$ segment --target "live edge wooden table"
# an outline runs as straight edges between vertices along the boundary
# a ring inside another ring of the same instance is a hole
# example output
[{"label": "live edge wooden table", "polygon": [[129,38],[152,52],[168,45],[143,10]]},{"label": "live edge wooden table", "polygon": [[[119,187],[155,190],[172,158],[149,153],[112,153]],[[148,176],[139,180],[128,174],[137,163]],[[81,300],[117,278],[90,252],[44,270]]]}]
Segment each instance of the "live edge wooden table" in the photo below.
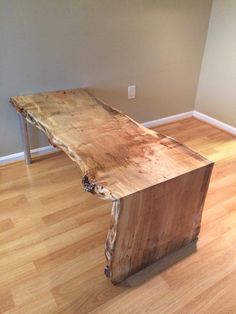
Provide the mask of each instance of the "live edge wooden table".
[{"label": "live edge wooden table", "polygon": [[203,207],[213,166],[213,163],[184,145],[171,138],[144,127],[122,113],[101,101],[84,89],[67,90],[12,97],[10,101],[20,115],[25,151],[26,161],[29,165],[31,160],[27,134],[26,120],[45,132],[51,144],[63,150],[71,159],[77,163],[83,173],[83,182],[84,190],[98,196],[102,199],[112,201],[111,221],[105,246],[105,253],[108,264],[104,271],[113,283],[118,283],[134,273],[196,240],[199,234]]}]

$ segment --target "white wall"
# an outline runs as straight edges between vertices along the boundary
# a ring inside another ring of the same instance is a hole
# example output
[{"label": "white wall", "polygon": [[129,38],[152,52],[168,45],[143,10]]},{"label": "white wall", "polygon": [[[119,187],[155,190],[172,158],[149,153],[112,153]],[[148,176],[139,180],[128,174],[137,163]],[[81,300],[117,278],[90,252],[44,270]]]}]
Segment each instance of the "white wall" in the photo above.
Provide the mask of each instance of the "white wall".
[{"label": "white wall", "polygon": [[[0,0],[0,156],[11,154],[22,150],[16,113],[9,105],[8,100],[10,96],[41,91],[79,87],[90,87],[97,95],[139,121],[151,120],[193,109],[211,5],[211,0],[69,0]],[[31,129],[31,148],[47,145],[46,139],[38,131]],[[137,99],[131,101],[127,101],[127,86],[131,84],[137,84]]]},{"label": "white wall", "polygon": [[203,61],[201,71],[195,109],[212,117],[236,127],[236,0],[214,0],[213,3],[209,27]]}]

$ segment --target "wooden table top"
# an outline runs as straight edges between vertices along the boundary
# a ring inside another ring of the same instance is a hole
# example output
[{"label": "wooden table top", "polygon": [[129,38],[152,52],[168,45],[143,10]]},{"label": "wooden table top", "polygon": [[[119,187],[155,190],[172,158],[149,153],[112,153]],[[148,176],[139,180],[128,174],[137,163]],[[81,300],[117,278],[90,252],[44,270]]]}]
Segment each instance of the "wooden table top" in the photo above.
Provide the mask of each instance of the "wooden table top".
[{"label": "wooden table top", "polygon": [[103,199],[118,199],[196,169],[207,165],[211,162],[184,145],[171,138],[144,127],[122,113],[101,101],[84,89],[75,89],[53,92],[39,93],[30,95],[11,97],[10,101],[18,111],[25,116],[28,121],[44,131],[52,144],[61,149],[73,160],[78,164],[84,175],[84,182],[85,189],[96,194]]}]

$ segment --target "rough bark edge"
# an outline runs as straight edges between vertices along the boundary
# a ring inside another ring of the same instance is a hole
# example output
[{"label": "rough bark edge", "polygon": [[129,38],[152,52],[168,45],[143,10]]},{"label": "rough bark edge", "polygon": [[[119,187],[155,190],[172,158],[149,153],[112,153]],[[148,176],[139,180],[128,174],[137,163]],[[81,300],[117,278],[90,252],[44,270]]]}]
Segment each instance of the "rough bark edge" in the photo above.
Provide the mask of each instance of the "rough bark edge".
[{"label": "rough bark edge", "polygon": [[114,200],[112,204],[111,217],[110,229],[109,229],[106,241],[105,248],[105,255],[107,260],[107,264],[108,264],[105,269],[105,273],[107,277],[112,278],[112,259],[115,248],[116,240],[117,238],[118,224],[120,212],[120,200],[118,199],[119,200]]},{"label": "rough bark edge", "polygon": [[14,98],[10,98],[10,103],[14,106],[16,110],[19,114],[23,115],[28,122],[44,132],[46,135],[49,141],[53,146],[58,148],[65,152],[69,157],[71,159],[78,164],[83,174],[82,184],[85,191],[96,195],[100,198],[106,200],[111,200],[113,201],[119,199],[109,191],[106,187],[96,184],[90,176],[89,174],[89,170],[87,167],[77,154],[75,154],[73,150],[68,146],[57,138],[40,122],[35,120],[33,116],[27,111],[19,107],[17,103]]}]

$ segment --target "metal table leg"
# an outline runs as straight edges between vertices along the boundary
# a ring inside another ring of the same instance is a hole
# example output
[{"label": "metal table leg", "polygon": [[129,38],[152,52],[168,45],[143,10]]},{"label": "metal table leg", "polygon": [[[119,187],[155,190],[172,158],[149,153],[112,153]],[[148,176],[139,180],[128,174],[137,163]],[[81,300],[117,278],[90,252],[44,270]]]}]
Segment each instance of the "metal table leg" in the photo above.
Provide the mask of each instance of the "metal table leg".
[{"label": "metal table leg", "polygon": [[21,128],[22,140],[24,152],[25,160],[26,164],[28,165],[32,163],[30,149],[28,133],[27,127],[27,123],[25,117],[21,114],[19,114],[20,124]]}]

